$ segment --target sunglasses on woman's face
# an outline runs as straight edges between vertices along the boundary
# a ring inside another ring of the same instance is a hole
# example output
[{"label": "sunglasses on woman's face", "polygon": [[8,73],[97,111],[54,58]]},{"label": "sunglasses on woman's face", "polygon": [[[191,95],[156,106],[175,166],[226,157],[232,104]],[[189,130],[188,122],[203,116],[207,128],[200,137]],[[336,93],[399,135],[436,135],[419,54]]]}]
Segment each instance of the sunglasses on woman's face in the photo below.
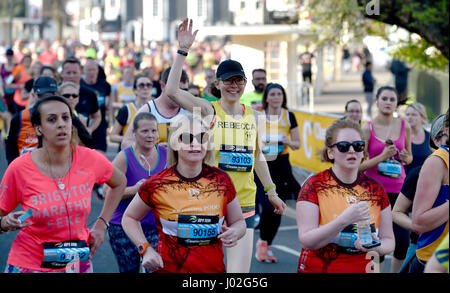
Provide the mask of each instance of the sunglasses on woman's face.
[{"label": "sunglasses on woman's face", "polygon": [[360,152],[364,151],[365,147],[365,142],[363,141],[355,141],[352,143],[345,141],[340,141],[342,142],[338,142],[330,146],[332,147],[336,146],[339,152],[345,153],[349,151],[350,147],[351,146],[352,146],[355,152]]},{"label": "sunglasses on woman's face", "polygon": [[141,89],[146,88],[150,88],[152,87],[152,83],[141,83],[136,86]]},{"label": "sunglasses on woman's face", "polygon": [[189,145],[193,142],[194,138],[196,139],[198,143],[203,144],[207,142],[209,138],[208,134],[206,132],[202,132],[194,136],[192,133],[183,133],[179,136],[179,140],[184,144]]},{"label": "sunglasses on woman's face", "polygon": [[63,94],[62,96],[65,98],[69,99],[71,98],[75,99],[79,97],[79,95],[77,94]]}]

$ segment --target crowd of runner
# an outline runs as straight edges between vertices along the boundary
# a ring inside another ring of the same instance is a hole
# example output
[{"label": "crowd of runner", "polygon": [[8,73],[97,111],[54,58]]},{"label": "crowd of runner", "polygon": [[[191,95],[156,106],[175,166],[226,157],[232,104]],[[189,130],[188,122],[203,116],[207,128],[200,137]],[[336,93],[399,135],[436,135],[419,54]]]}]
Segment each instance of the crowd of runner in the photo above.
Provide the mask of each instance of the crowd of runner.
[{"label": "crowd of runner", "polygon": [[[297,268],[298,273],[380,272],[386,255],[393,254],[390,272],[448,272],[448,207],[449,127],[448,112],[433,118],[429,130],[426,108],[417,101],[406,106],[405,117],[398,115],[399,95],[394,87],[382,86],[376,90],[371,121],[362,121],[362,106],[358,100],[349,100],[343,109],[346,115],[328,127],[321,156],[331,167],[310,177],[300,185],[292,174],[288,151],[301,148],[301,135],[295,116],[288,108],[286,92],[282,85],[268,81],[264,68],[255,68],[250,78],[237,60],[230,60],[226,45],[215,42],[197,42],[191,19],[179,24],[176,45],[152,43],[145,49],[133,45],[101,43],[83,46],[75,41],[28,43],[20,40],[6,50],[0,71],[0,115],[5,135],[6,156],[9,164],[0,185],[0,233],[19,230],[10,250],[5,272],[94,272],[91,259],[103,242],[106,231],[120,272],[212,272],[249,273],[253,254],[259,262],[278,263],[271,247],[287,207],[286,200],[296,200],[298,239],[302,247]],[[91,198],[94,194],[103,200],[103,207],[92,228],[86,225],[91,208]],[[105,157],[108,141],[120,144],[112,163]],[[260,230],[260,237],[253,248],[255,226]],[[245,87],[250,80],[255,90],[244,94]]]}]

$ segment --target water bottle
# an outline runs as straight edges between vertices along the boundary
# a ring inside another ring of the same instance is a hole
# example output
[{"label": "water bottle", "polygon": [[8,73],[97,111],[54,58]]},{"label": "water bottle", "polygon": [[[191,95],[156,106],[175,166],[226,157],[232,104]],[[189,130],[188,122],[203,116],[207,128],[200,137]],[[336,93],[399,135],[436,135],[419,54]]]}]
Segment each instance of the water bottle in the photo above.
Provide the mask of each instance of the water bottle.
[{"label": "water bottle", "polygon": [[371,232],[370,221],[368,218],[367,220],[361,221],[357,223],[357,227],[358,237],[360,239],[360,243],[363,245],[368,245],[372,243],[372,237]]}]

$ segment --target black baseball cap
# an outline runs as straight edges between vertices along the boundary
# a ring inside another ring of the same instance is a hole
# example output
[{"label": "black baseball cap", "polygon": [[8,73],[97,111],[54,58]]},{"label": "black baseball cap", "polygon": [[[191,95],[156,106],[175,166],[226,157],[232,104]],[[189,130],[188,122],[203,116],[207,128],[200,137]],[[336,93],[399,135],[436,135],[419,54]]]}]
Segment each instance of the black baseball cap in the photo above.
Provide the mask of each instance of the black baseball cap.
[{"label": "black baseball cap", "polygon": [[219,80],[225,80],[231,77],[236,76],[240,76],[244,78],[246,78],[242,65],[237,61],[229,59],[227,59],[219,64],[219,65],[216,72],[216,78]]},{"label": "black baseball cap", "polygon": [[39,95],[44,94],[49,92],[54,93],[58,92],[57,83],[53,78],[47,76],[43,76],[36,79],[33,84],[33,89],[35,93]]}]

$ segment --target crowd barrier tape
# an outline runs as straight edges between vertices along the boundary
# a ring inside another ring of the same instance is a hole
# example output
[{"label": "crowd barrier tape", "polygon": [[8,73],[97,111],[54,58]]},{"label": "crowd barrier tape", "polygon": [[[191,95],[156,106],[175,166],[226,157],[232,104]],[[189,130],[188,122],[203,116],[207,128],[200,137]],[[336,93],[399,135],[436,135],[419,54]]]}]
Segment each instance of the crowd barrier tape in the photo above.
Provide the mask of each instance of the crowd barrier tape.
[{"label": "crowd barrier tape", "polygon": [[317,173],[329,168],[333,165],[327,162],[322,162],[320,158],[320,153],[324,146],[326,129],[336,120],[340,118],[340,116],[326,113],[313,113],[300,110],[290,109],[290,111],[294,114],[297,121],[300,133],[301,145],[300,149],[294,151],[289,148],[290,164],[314,173]]}]

